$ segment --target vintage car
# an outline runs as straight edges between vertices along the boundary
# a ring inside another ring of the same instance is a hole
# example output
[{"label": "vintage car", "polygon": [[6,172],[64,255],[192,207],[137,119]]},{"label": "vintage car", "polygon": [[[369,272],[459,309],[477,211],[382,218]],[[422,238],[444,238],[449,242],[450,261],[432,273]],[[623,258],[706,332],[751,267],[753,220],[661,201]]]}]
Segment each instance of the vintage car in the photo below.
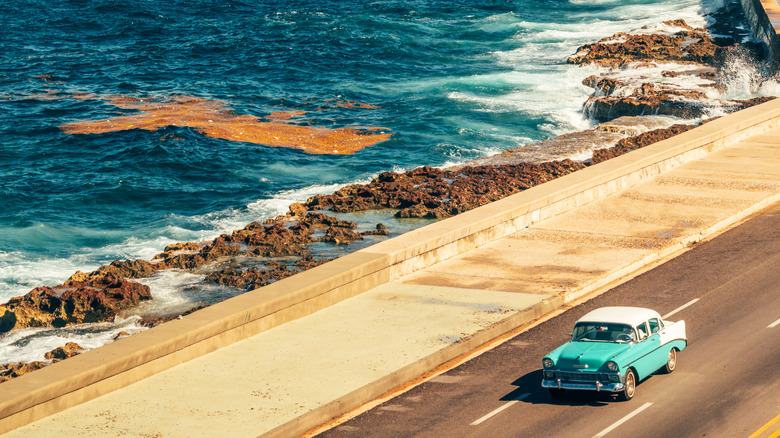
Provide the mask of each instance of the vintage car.
[{"label": "vintage car", "polygon": [[554,397],[560,396],[567,390],[603,391],[617,394],[620,400],[630,400],[634,396],[637,383],[657,371],[670,373],[676,368],[677,354],[687,346],[685,321],[672,322],[664,321],[658,313],[650,309],[630,307],[604,307],[592,311],[580,318],[575,324],[571,340],[544,357],[542,387],[549,389]]}]

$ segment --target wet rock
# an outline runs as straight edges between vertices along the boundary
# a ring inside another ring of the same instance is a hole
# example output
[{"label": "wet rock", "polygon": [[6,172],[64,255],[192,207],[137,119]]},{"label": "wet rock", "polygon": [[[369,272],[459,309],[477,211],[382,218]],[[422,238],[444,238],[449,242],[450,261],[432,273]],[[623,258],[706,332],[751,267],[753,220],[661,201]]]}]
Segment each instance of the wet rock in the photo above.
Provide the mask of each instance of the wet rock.
[{"label": "wet rock", "polygon": [[86,350],[75,342],[68,342],[65,346],[59,347],[49,352],[44,355],[45,359],[50,360],[63,360],[75,356]]},{"label": "wet rock", "polygon": [[677,100],[678,96],[683,96],[675,93],[652,96],[645,95],[613,98],[608,96],[597,96],[591,97],[586,101],[585,110],[587,115],[599,121],[607,121],[622,116],[668,115],[685,119],[692,119],[701,117],[705,114],[706,106],[702,104],[700,100]]},{"label": "wet rock", "polygon": [[623,116],[666,115],[689,119],[701,117],[705,113],[706,106],[702,103],[707,97],[702,91],[687,89],[682,89],[670,84],[641,83],[641,85],[633,89],[630,94],[620,93],[621,95],[596,93],[587,99],[584,109],[586,114],[600,121],[605,122]]},{"label": "wet rock", "polygon": [[138,259],[133,261],[128,260],[122,261],[117,260],[90,273],[86,274],[80,271],[73,274],[65,284],[68,285],[72,283],[86,283],[95,279],[110,278],[114,279],[133,278],[142,278],[150,276],[155,273],[157,269],[155,265],[147,261]]},{"label": "wet rock", "polygon": [[307,213],[307,209],[303,204],[299,203],[292,203],[289,208],[289,212],[290,216],[294,217],[298,217],[303,216]]},{"label": "wet rock", "polygon": [[304,253],[293,265],[299,269],[300,271],[304,271],[315,267],[330,261],[334,258],[317,258],[313,257],[310,253]]},{"label": "wet rock", "polygon": [[329,242],[337,244],[348,244],[351,242],[359,241],[363,239],[361,235],[355,232],[348,228],[338,227],[332,226],[327,229],[325,236],[319,239],[320,241],[325,242]]},{"label": "wet rock", "polygon": [[597,90],[597,95],[609,95],[613,94],[615,90],[626,85],[626,84],[616,79],[603,76],[592,75],[587,77],[582,81],[583,85],[593,88]]},{"label": "wet rock", "polygon": [[175,243],[167,246],[162,253],[155,255],[152,260],[165,260],[171,258],[178,253],[185,252],[191,254],[195,253],[200,250],[203,246],[203,244],[192,242],[185,242],[181,243]]},{"label": "wet rock", "polygon": [[301,271],[295,269],[291,269],[288,265],[278,264],[276,265],[266,266],[265,268],[253,267],[245,269],[230,267],[209,274],[204,281],[245,290],[251,290],[288,277]]},{"label": "wet rock", "polygon": [[687,131],[696,127],[696,125],[675,124],[668,128],[652,130],[634,137],[621,139],[615,146],[594,151],[592,162],[594,164],[622,155],[629,152],[666,139]]},{"label": "wet rock", "polygon": [[745,100],[735,100],[731,101],[736,105],[736,109],[739,110],[747,108],[767,102],[777,98],[774,96],[766,96],[762,97],[758,97]]},{"label": "wet rock", "polygon": [[387,230],[386,226],[380,223],[381,224],[377,224],[375,230],[361,232],[360,235],[365,236],[370,235],[387,236],[390,234]]},{"label": "wet rock", "polygon": [[42,361],[35,361],[27,363],[8,364],[6,365],[0,366],[0,383],[7,381],[20,376],[47,366],[49,363]]},{"label": "wet rock", "polygon": [[82,282],[70,280],[65,284],[54,287],[38,287],[21,297],[13,298],[0,307],[0,332],[6,332],[13,329],[32,327],[62,327],[75,324],[111,321],[123,309],[137,305],[140,301],[152,299],[148,286],[122,279],[110,277],[92,277],[87,281]]},{"label": "wet rock", "polygon": [[534,164],[524,163],[508,165],[461,166],[452,170],[423,167],[402,173],[383,173],[367,185],[355,185],[338,191],[331,195],[321,195],[310,198],[306,204],[309,209],[330,208],[347,212],[387,208],[397,209],[396,218],[446,218],[480,206],[579,169],[585,166],[567,159],[562,161]]},{"label": "wet rock", "polygon": [[686,28],[672,35],[660,34],[633,34],[619,33],[595,43],[581,46],[575,55],[569,58],[568,62],[574,64],[595,64],[600,66],[614,68],[623,67],[630,63],[645,62],[655,63],[660,62],[697,63],[713,65],[723,59],[728,49],[717,45],[705,29],[693,29],[682,20],[676,26]]}]

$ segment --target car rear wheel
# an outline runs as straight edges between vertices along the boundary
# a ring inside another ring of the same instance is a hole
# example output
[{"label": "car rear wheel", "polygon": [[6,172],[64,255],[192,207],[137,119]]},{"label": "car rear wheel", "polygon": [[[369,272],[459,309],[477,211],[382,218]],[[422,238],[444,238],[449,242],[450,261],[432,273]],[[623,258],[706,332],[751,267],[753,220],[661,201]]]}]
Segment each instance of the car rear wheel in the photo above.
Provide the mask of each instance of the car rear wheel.
[{"label": "car rear wheel", "polygon": [[624,390],[618,393],[618,398],[623,401],[627,401],[632,399],[634,397],[636,385],[636,375],[632,369],[628,369],[625,380],[625,386]]},{"label": "car rear wheel", "polygon": [[662,371],[667,374],[672,373],[674,370],[676,366],[676,349],[672,348],[669,352],[667,361],[666,365],[662,368]]}]

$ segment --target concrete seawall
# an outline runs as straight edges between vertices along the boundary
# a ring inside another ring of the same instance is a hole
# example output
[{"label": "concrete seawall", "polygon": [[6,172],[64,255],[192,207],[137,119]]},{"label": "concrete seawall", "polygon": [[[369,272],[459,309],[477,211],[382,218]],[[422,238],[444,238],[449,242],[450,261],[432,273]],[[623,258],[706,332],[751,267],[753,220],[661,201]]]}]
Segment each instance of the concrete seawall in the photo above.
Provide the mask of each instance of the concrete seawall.
[{"label": "concrete seawall", "polygon": [[[0,394],[0,434],[121,388],[198,357],[325,308],[473,249],[505,237],[536,223],[627,189],[679,166],[746,138],[780,127],[780,99],[719,119],[673,138],[591,167],[452,218],[407,233],[266,287],[212,306],[184,317],[5,383]],[[536,310],[522,312],[465,343],[461,342],[375,384],[368,391],[362,390],[276,430],[279,435],[299,433],[340,412],[344,412],[410,378],[462,354],[477,345],[529,321],[612,280],[605,278],[583,289],[570,291],[564,296],[552,297]],[[703,235],[717,230],[702,230]]]},{"label": "concrete seawall", "polygon": [[778,30],[780,27],[780,4],[775,0],[741,0],[741,2],[754,38],[764,42],[766,46],[768,60],[772,63],[774,69],[776,70],[780,61],[780,42],[777,37]]}]

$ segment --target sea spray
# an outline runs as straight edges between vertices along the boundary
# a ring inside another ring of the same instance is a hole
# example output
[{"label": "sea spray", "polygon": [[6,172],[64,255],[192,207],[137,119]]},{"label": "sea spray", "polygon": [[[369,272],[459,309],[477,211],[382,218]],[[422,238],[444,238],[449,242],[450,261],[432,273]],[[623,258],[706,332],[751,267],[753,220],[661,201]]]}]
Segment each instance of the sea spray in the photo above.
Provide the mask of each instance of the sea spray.
[{"label": "sea spray", "polygon": [[768,64],[758,59],[755,54],[743,49],[730,52],[719,71],[719,81],[722,87],[721,99],[745,99],[758,96],[780,96],[780,73],[772,73]]}]

